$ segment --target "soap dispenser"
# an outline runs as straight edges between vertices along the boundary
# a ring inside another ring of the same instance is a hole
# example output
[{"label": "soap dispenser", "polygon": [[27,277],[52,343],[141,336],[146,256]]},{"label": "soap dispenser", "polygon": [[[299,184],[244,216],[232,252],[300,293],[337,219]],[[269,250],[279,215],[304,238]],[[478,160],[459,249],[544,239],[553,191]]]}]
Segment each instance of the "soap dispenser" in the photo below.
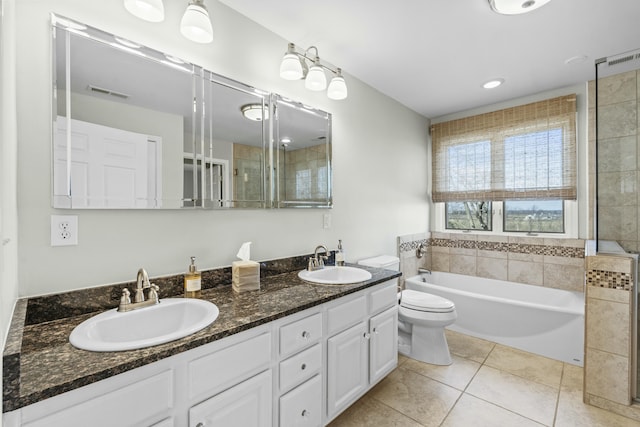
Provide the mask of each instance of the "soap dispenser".
[{"label": "soap dispenser", "polygon": [[338,248],[335,254],[335,262],[336,266],[344,266],[345,262],[345,258],[344,251],[342,245],[342,240],[339,240],[338,247]]},{"label": "soap dispenser", "polygon": [[199,298],[201,294],[201,273],[197,269],[195,262],[196,257],[192,256],[191,259],[191,263],[188,268],[188,272],[184,276],[184,296],[187,298]]}]

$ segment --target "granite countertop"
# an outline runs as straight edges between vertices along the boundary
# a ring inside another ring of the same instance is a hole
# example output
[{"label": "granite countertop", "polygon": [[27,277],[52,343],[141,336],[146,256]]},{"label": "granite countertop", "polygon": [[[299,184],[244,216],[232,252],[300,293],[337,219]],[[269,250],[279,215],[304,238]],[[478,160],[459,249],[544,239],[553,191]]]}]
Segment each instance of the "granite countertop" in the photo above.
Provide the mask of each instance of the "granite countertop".
[{"label": "granite countertop", "polygon": [[72,330],[83,321],[95,315],[96,311],[50,320],[35,322],[28,312],[31,308],[27,299],[18,300],[8,335],[3,358],[3,412],[9,412],[45,399],[180,353],[272,321],[400,276],[400,272],[357,266],[371,271],[373,277],[369,281],[350,285],[331,286],[310,284],[298,279],[297,270],[261,278],[261,290],[237,294],[233,291],[229,280],[227,285],[202,290],[201,298],[216,303],[221,313],[213,324],[198,332],[187,337],[160,345],[137,350],[118,352],[93,352],[76,349],[69,343],[68,338]]}]

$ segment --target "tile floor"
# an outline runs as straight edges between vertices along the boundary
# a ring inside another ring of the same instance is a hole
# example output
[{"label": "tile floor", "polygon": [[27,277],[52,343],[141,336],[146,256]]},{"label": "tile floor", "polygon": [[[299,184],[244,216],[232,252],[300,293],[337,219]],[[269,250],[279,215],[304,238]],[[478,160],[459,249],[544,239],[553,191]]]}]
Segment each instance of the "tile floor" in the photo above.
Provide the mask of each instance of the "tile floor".
[{"label": "tile floor", "polygon": [[589,427],[593,426],[612,427],[640,426],[640,422],[584,404],[582,400],[583,368],[447,330],[447,336],[453,360],[452,365],[444,367],[426,364],[400,355],[397,369],[331,423],[329,427],[385,426],[409,427],[432,426],[453,427],[480,426],[503,427],[522,426]]}]

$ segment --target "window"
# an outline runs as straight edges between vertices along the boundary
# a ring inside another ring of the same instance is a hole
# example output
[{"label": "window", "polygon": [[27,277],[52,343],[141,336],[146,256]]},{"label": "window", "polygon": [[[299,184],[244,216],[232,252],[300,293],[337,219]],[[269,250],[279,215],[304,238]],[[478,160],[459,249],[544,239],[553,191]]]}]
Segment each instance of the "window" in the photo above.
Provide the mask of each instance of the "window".
[{"label": "window", "polygon": [[[570,95],[453,121],[435,124],[431,128],[433,156],[433,201],[442,205],[441,211],[436,216],[442,229],[461,230],[482,230],[496,232],[565,233],[566,206],[573,208],[577,196],[576,179],[576,95]],[[571,201],[568,206],[563,201]]]},{"label": "window", "polygon": [[517,200],[517,201],[504,201],[503,230],[507,232],[550,233],[564,233],[564,202],[561,200]]},{"label": "window", "polygon": [[446,228],[457,230],[475,230],[492,231],[492,217],[491,202],[482,202],[456,202],[446,203]]}]

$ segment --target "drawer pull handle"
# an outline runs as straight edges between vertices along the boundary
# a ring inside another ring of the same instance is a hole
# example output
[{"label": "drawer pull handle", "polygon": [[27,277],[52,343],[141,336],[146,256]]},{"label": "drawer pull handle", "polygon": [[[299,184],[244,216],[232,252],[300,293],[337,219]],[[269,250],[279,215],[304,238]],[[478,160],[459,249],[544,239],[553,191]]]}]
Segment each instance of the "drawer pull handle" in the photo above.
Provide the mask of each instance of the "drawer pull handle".
[{"label": "drawer pull handle", "polygon": [[310,412],[305,409],[304,409],[301,414],[301,416],[306,418],[309,417],[310,417]]},{"label": "drawer pull handle", "polygon": [[311,335],[308,331],[303,331],[302,334],[302,338],[307,339],[308,339],[312,336]]},{"label": "drawer pull handle", "polygon": [[304,362],[301,366],[301,370],[305,370],[306,369],[306,365]]}]

